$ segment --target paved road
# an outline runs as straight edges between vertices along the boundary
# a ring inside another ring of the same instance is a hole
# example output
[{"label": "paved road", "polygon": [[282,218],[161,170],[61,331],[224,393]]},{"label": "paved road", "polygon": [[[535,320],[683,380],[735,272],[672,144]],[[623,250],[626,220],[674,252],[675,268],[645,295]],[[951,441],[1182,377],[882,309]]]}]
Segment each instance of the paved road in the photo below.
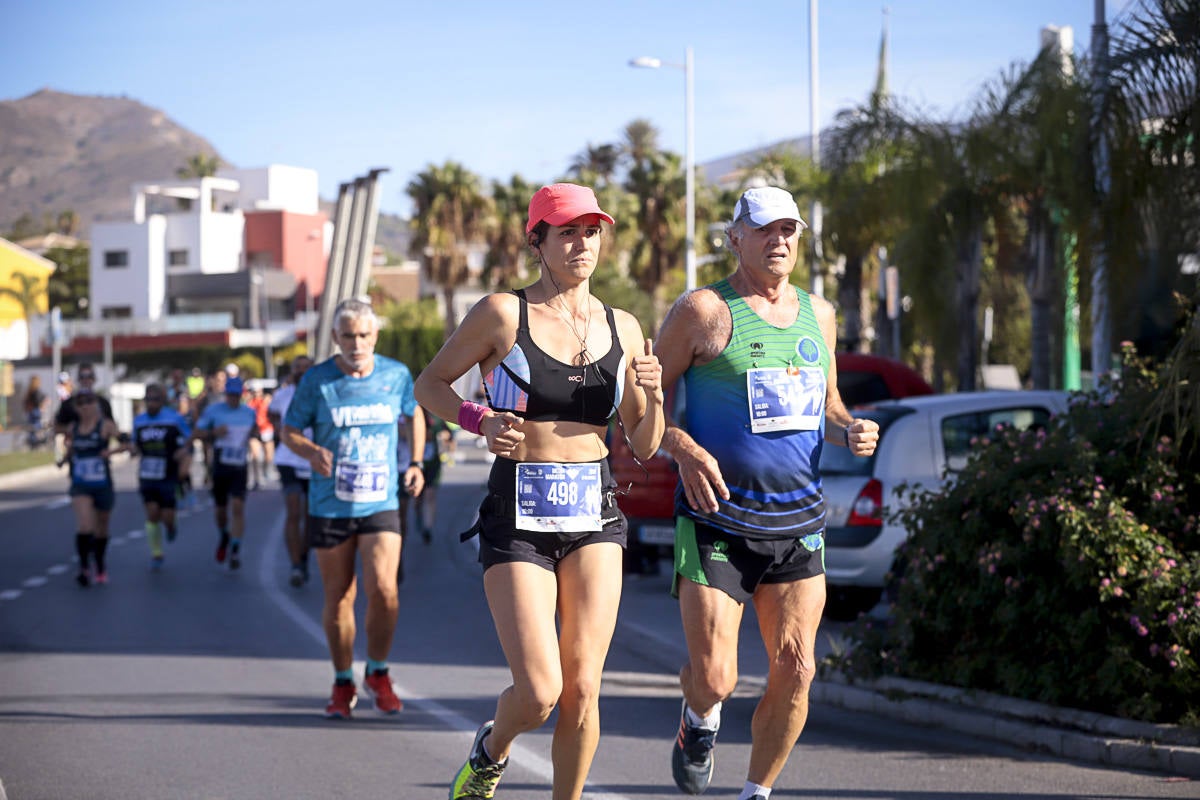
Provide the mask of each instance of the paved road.
[{"label": "paved road", "polygon": [[[508,676],[488,616],[473,551],[453,534],[467,526],[481,493],[487,465],[473,460],[445,470],[435,541],[407,545],[400,621],[392,653],[393,673],[407,709],[388,719],[363,710],[349,723],[328,722],[320,716],[332,676],[320,624],[319,585],[290,588],[282,541],[281,498],[274,488],[250,495],[245,563],[238,574],[217,566],[211,557],[217,538],[207,504],[183,516],[179,539],[168,547],[166,569],[151,573],[130,465],[118,467],[119,501],[112,528],[111,585],[82,590],[72,580],[72,522],[60,477],[40,477],[0,491],[0,754],[0,780],[12,800],[75,798],[440,798],[469,745],[475,727],[490,715]],[[1157,775],[1075,764],[957,734],[818,705],[775,793],[776,798],[973,798],[1195,798],[1195,784],[1175,783]],[[683,640],[665,576],[627,580],[602,700],[603,736],[587,796],[593,800],[663,800],[677,797],[666,765],[678,715],[677,671]],[[742,642],[743,686],[727,707],[713,786],[706,797],[735,798],[745,775],[749,721],[764,665],[750,617]],[[549,799],[548,726],[520,740],[498,798]]]}]

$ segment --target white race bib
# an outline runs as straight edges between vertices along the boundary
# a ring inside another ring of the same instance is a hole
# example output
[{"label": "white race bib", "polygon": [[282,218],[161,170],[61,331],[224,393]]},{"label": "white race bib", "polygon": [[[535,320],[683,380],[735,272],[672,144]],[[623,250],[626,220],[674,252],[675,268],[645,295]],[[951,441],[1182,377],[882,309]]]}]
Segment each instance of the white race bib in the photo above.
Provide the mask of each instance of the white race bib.
[{"label": "white race bib", "polygon": [[792,430],[812,431],[819,429],[824,415],[826,384],[822,369],[814,367],[791,367],[787,368],[753,368],[747,371],[747,391],[752,433]]},{"label": "white race bib", "polygon": [[390,480],[389,464],[385,462],[370,462],[338,461],[335,472],[335,495],[340,501],[362,503],[380,502],[387,499]]},{"label": "white race bib", "polygon": [[75,460],[73,474],[76,482],[90,484],[101,484],[107,481],[104,458],[99,457],[83,457]]},{"label": "white race bib", "polygon": [[167,468],[167,458],[160,456],[143,456],[140,463],[139,478],[143,480],[154,481],[160,481],[165,479]]},{"label": "white race bib", "polygon": [[601,514],[601,471],[599,463],[566,464],[554,463],[521,463],[517,465],[515,527],[520,530],[548,532],[582,532],[602,529],[603,525]]}]

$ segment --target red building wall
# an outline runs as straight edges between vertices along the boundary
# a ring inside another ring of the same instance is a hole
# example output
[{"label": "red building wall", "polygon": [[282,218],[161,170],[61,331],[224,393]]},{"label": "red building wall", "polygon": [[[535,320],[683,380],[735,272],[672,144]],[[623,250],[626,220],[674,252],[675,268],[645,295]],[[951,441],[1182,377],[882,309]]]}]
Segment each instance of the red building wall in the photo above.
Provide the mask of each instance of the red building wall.
[{"label": "red building wall", "polygon": [[310,293],[312,308],[319,308],[319,296],[323,292],[327,262],[324,246],[324,229],[327,219],[324,213],[311,215],[272,210],[245,212],[244,246],[248,261],[257,258],[264,258],[261,254],[270,254],[271,262],[293,274],[297,281],[296,310],[305,310]]}]

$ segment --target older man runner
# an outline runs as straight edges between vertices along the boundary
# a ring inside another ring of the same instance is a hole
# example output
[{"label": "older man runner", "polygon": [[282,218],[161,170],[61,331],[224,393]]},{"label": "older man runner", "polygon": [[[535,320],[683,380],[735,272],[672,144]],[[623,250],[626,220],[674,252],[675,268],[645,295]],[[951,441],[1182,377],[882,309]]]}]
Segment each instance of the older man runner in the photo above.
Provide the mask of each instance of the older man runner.
[{"label": "older man runner", "polygon": [[[397,573],[401,551],[398,492],[400,471],[396,459],[401,414],[413,418],[411,453],[423,452],[424,417],[413,396],[413,380],[406,365],[373,352],[378,338],[378,320],[369,304],[352,299],[342,301],[335,310],[333,336],[341,353],[308,369],[300,383],[284,418],[283,443],[310,464],[308,539],[316,554],[324,591],[323,621],[336,677],[324,715],[348,720],[358,699],[353,679],[353,648],[355,636],[356,557],[362,555],[366,610],[367,660],[362,688],[382,714],[397,714],[403,705],[394,692],[387,663],[398,615]],[[412,494],[419,494],[424,482],[419,463],[403,464],[403,480]],[[303,433],[311,427],[312,439]]]},{"label": "older man runner", "polygon": [[680,726],[672,756],[672,774],[680,791],[698,795],[709,786],[722,701],[733,692],[737,678],[737,640],[745,602],[753,602],[770,663],[767,686],[752,719],[749,775],[738,800],[766,800],[804,726],[815,667],[814,643],[825,599],[823,548],[825,518],[818,465],[825,444],[849,447],[857,456],[869,456],[877,445],[878,425],[854,418],[844,407],[837,389],[835,312],[831,304],[790,284],[804,224],[792,195],[780,188],[766,187],[747,190],[737,202],[726,236],[739,265],[730,277],[679,298],[660,329],[656,345],[666,387],[682,376],[687,390],[686,431],[671,424],[662,445],[680,468],[676,498],[675,585],[690,658],[679,674],[684,697]]}]

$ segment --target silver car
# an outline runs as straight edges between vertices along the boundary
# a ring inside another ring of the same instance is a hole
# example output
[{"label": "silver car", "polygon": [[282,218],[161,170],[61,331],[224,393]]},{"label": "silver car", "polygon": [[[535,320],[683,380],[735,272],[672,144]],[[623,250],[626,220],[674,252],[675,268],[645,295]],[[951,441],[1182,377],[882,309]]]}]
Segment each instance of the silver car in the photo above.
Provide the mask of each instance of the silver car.
[{"label": "silver car", "polygon": [[880,402],[851,410],[856,417],[877,420],[882,434],[875,454],[868,458],[853,457],[846,448],[826,446],[821,455],[820,468],[826,506],[826,570],[828,593],[825,615],[834,620],[852,619],[879,603],[898,547],[907,536],[905,529],[888,518],[901,506],[897,488],[904,482],[913,487],[936,488],[964,466],[975,443],[999,426],[1008,425],[1020,430],[1046,424],[1050,417],[1067,410],[1070,394],[1056,391],[985,391],[921,396]]}]

